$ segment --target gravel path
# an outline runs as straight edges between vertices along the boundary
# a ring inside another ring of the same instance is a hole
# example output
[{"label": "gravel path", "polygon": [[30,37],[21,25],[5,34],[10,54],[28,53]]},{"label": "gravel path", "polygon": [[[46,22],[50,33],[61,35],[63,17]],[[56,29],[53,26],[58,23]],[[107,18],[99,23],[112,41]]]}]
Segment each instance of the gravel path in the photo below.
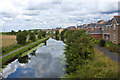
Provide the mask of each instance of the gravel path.
[{"label": "gravel path", "polygon": [[102,52],[111,59],[117,61],[119,61],[120,63],[120,56],[118,56],[118,54],[111,52],[101,47],[97,46],[95,47]]},{"label": "gravel path", "polygon": [[0,57],[0,59],[9,55],[17,51],[19,51],[19,50],[24,48],[35,43],[41,41],[39,40],[35,42],[34,42],[22,47],[15,50],[11,52],[9,52],[9,53],[4,55]]}]

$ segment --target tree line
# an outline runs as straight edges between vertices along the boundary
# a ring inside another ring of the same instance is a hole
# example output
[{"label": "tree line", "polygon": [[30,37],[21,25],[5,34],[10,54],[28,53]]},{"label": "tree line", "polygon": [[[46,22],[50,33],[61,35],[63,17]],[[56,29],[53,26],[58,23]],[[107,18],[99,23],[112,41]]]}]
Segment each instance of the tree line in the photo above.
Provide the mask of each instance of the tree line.
[{"label": "tree line", "polygon": [[29,35],[29,40],[34,42],[35,40],[36,42],[36,36],[34,35],[38,35],[38,39],[41,39],[42,37],[46,37],[46,31],[42,31],[42,30],[38,32],[36,30],[35,32],[29,31],[31,32],[25,31],[18,31],[17,36],[16,34],[17,38],[16,39],[18,44],[25,44],[26,43],[27,35]]}]

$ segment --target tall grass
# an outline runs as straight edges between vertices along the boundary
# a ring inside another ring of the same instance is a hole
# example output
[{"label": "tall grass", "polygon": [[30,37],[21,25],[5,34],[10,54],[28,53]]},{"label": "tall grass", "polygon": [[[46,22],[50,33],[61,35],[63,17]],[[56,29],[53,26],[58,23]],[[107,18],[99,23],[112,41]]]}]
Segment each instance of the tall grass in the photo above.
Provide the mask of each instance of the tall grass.
[{"label": "tall grass", "polygon": [[118,68],[118,64],[120,66],[117,61],[113,61],[103,54],[102,52],[95,48],[94,51],[95,49],[95,56],[93,60],[89,61],[90,62],[80,67],[79,66],[79,70],[75,72],[70,74],[71,75],[66,74],[66,75],[62,77],[67,78],[118,78],[119,77],[118,74],[119,73]]}]

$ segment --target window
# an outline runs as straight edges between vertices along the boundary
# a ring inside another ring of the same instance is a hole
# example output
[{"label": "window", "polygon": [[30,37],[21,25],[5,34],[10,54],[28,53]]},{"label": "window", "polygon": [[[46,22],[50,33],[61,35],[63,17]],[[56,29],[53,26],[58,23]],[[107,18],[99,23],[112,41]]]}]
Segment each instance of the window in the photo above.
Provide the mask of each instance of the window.
[{"label": "window", "polygon": [[113,36],[114,41],[116,41],[116,37],[115,32]]},{"label": "window", "polygon": [[109,26],[109,31],[111,27],[112,26]]},{"label": "window", "polygon": [[116,26],[114,23],[114,31],[116,27]]},{"label": "window", "polygon": [[104,26],[102,26],[102,30],[104,30]]},{"label": "window", "polygon": [[107,27],[106,25],[106,29],[107,31]]}]

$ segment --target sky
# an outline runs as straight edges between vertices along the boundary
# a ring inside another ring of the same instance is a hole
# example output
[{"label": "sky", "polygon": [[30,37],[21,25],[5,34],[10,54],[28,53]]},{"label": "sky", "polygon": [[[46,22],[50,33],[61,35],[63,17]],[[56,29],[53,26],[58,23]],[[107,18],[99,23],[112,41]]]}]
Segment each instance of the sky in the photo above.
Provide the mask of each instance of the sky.
[{"label": "sky", "polygon": [[120,0],[0,0],[0,32],[7,32],[12,30],[16,31],[20,30],[39,29],[50,29],[58,27],[62,27],[64,28],[70,26],[74,26],[91,23],[96,22],[101,19],[106,21],[112,18],[114,17],[112,16],[118,15],[118,1]]}]

